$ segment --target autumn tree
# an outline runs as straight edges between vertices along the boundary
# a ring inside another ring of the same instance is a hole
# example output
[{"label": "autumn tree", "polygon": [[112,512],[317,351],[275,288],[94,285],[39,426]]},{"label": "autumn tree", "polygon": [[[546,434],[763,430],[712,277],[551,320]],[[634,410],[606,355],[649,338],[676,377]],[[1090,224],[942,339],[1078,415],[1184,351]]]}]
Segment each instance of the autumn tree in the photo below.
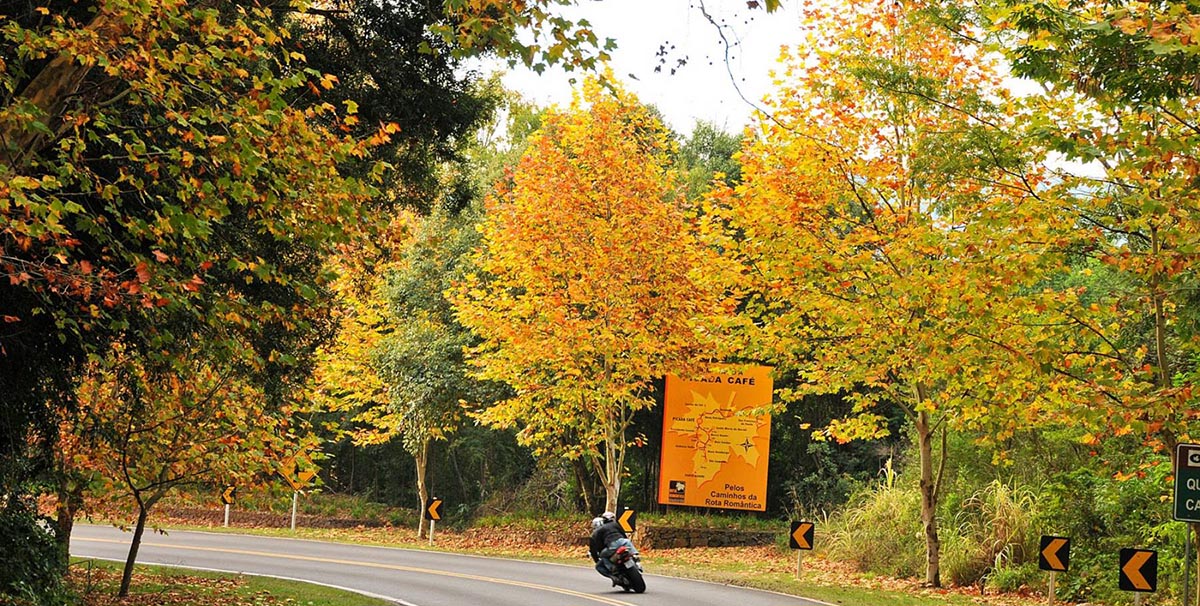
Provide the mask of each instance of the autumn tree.
[{"label": "autumn tree", "polygon": [[198,347],[191,350],[188,365],[165,364],[142,356],[124,344],[116,344],[107,357],[93,363],[80,391],[80,413],[69,418],[63,429],[62,461],[72,475],[88,479],[81,491],[83,498],[104,501],[113,511],[133,513],[133,535],[117,595],[127,596],[134,566],[151,511],[168,493],[179,488],[230,484],[247,485],[271,476],[271,464],[294,445],[289,443],[304,432],[289,417],[288,407],[273,412],[262,407],[263,390],[248,383],[238,367],[245,361]]},{"label": "autumn tree", "polygon": [[1015,139],[1005,136],[1015,123],[1002,106],[1008,95],[981,51],[925,21],[918,5],[867,1],[806,8],[806,39],[787,57],[769,115],[748,133],[749,141],[741,156],[743,185],[716,190],[710,216],[722,224],[730,238],[720,244],[744,265],[746,356],[759,358],[797,376],[798,386],[781,394],[786,400],[809,394],[844,394],[854,405],[854,416],[833,422],[818,435],[839,440],[880,437],[887,429],[880,406],[898,406],[910,421],[917,448],[927,585],[941,585],[937,511],[946,461],[946,432],[950,427],[972,430],[981,438],[1000,439],[1036,420],[1052,403],[1054,392],[1039,366],[1051,349],[1051,331],[1041,327],[1035,312],[1076,293],[1041,289],[1038,283],[1061,271],[1052,235],[1063,228],[1038,193],[1046,187]]},{"label": "autumn tree", "polygon": [[[448,439],[461,423],[462,402],[489,403],[498,397],[498,386],[481,383],[470,376],[463,354],[465,348],[476,343],[476,338],[456,321],[444,293],[469,270],[469,254],[479,242],[477,226],[483,211],[477,192],[487,189],[519,157],[528,137],[538,124],[540,112],[514,93],[498,90],[498,80],[486,84],[502,102],[492,121],[456,149],[457,159],[443,163],[437,171],[438,189],[421,206],[433,208],[429,215],[401,214],[382,248],[392,251],[390,259],[367,270],[358,266],[359,252],[338,257],[343,263],[336,286],[345,305],[341,306],[341,328],[337,340],[322,352],[315,383],[320,407],[348,416],[343,426],[355,444],[364,445],[399,440],[415,462],[417,477],[417,508],[423,507],[430,494],[429,471],[431,442]],[[417,531],[423,536],[427,523],[422,516]]]},{"label": "autumn tree", "polygon": [[[1199,355],[1194,251],[1200,243],[1195,182],[1200,173],[1200,99],[1195,86],[1200,70],[1193,30],[1197,17],[1195,7],[1176,1],[1155,4],[1087,2],[1060,7],[1006,1],[981,3],[965,14],[979,18],[1012,64],[1014,73],[1042,84],[1042,114],[1055,117],[1039,124],[1030,134],[1044,139],[1074,163],[1059,171],[1064,209],[1077,219],[1080,235],[1090,243],[1077,271],[1083,281],[1092,273],[1107,277],[1106,289],[1096,289],[1091,306],[1075,311],[1070,338],[1088,354],[1070,370],[1081,393],[1091,394],[1097,405],[1077,408],[1075,418],[1084,423],[1093,444],[1108,436],[1135,435],[1151,448],[1174,458],[1176,444],[1195,441],[1197,420],[1195,393]],[[1190,524],[1194,543],[1200,546],[1200,525]]]},{"label": "autumn tree", "polygon": [[[650,381],[667,373],[690,374],[710,356],[715,343],[714,320],[727,310],[723,287],[705,278],[716,260],[698,243],[668,162],[671,145],[664,128],[627,91],[589,78],[566,111],[550,111],[501,193],[488,201],[477,258],[478,273],[467,276],[452,294],[458,320],[483,340],[470,354],[479,378],[508,384],[514,395],[479,412],[480,420],[495,427],[521,427],[517,440],[543,451],[556,447],[567,457],[589,459],[605,485],[607,510],[615,510],[619,496],[627,442],[626,430],[635,411],[651,406]],[[557,441],[566,434],[576,439],[572,445]]]}]

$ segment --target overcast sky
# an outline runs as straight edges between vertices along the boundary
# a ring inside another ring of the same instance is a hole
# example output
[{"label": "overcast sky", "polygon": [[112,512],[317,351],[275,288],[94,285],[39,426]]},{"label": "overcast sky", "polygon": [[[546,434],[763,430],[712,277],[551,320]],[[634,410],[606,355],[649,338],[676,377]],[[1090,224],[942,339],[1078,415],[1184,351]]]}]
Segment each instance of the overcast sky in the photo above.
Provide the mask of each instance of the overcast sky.
[{"label": "overcast sky", "polygon": [[[688,134],[697,120],[709,121],[731,132],[739,132],[748,121],[754,109],[740,98],[727,71],[721,39],[716,29],[705,19],[694,0],[583,0],[567,14],[573,18],[586,18],[598,36],[615,38],[619,46],[610,62],[615,74],[644,102],[658,106],[673,129]],[[757,104],[771,88],[769,73],[775,67],[781,45],[795,42],[798,35],[796,12],[789,12],[787,2],[782,10],[769,14],[764,9],[748,10],[746,0],[704,0],[709,13],[728,24],[726,34],[734,44],[729,67],[746,97]],[[506,75],[505,84],[538,104],[569,104],[572,75],[554,68],[541,75],[517,68]],[[655,73],[660,45],[668,49],[661,72]]]}]

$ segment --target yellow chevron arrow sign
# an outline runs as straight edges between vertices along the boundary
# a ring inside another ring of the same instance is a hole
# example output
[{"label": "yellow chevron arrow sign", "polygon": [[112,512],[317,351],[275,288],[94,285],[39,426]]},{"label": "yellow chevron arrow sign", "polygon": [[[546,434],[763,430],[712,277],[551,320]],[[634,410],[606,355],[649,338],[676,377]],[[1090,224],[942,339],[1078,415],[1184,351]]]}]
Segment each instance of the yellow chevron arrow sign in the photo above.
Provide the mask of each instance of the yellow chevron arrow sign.
[{"label": "yellow chevron arrow sign", "polygon": [[1127,591],[1146,592],[1152,592],[1156,590],[1157,580],[1157,552],[1152,550],[1132,549],[1122,549],[1120,553],[1120,573],[1119,583],[1120,589]]},{"label": "yellow chevron arrow sign", "polygon": [[636,531],[636,511],[632,509],[623,509],[617,519],[619,524],[624,531],[628,533]]},{"label": "yellow chevron arrow sign", "polygon": [[1069,560],[1070,541],[1067,537],[1043,536],[1041,542],[1039,569],[1054,572],[1064,572],[1068,570]]},{"label": "yellow chevron arrow sign", "polygon": [[425,519],[433,521],[438,521],[442,519],[441,510],[443,504],[443,500],[439,498],[433,497],[427,500],[425,515]]},{"label": "yellow chevron arrow sign", "polygon": [[794,549],[810,550],[813,549],[815,526],[813,523],[800,521],[793,521],[789,539],[790,547]]}]

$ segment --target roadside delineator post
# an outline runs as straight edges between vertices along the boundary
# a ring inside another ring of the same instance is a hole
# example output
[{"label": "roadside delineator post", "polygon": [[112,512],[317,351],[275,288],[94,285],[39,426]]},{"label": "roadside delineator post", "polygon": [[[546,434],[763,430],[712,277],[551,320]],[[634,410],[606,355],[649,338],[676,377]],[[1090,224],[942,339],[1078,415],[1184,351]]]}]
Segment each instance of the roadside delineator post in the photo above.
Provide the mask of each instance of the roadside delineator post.
[{"label": "roadside delineator post", "polygon": [[789,545],[793,550],[797,550],[796,575],[797,580],[801,579],[803,555],[805,551],[813,549],[815,528],[815,524],[811,522],[801,521],[792,521],[789,539]]},{"label": "roadside delineator post", "polygon": [[[295,455],[287,457],[278,463],[277,471],[293,489],[292,507],[290,528],[293,533],[296,529],[298,501],[298,496],[302,488],[308,487],[309,482],[318,474],[308,454],[302,452]],[[305,463],[303,467],[298,466],[298,461]]]},{"label": "roadside delineator post", "polygon": [[434,543],[434,536],[436,521],[441,520],[441,509],[443,501],[436,497],[430,497],[427,502],[424,513],[424,517],[430,522],[429,531],[429,543],[432,547]]},{"label": "roadside delineator post", "polygon": [[1047,596],[1047,603],[1052,606],[1056,598],[1056,573],[1068,571],[1069,565],[1070,539],[1066,537],[1043,535],[1040,542],[1039,555],[1039,569],[1050,572]]},{"label": "roadside delineator post", "polygon": [[224,505],[224,527],[229,527],[231,508],[234,499],[234,495],[236,491],[236,487],[231,485],[226,487],[221,494],[221,499]]},{"label": "roadside delineator post", "polygon": [[1122,548],[1119,554],[1119,572],[1118,587],[1123,591],[1136,592],[1134,596],[1134,602],[1136,606],[1140,606],[1142,599],[1141,593],[1151,593],[1157,591],[1157,551],[1148,549],[1128,548]]}]

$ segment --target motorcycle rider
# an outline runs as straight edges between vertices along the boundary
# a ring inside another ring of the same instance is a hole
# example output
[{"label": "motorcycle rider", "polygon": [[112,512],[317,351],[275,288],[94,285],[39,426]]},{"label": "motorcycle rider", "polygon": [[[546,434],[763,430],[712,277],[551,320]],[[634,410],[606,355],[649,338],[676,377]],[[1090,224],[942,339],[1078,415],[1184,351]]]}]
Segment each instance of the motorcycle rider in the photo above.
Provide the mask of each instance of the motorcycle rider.
[{"label": "motorcycle rider", "polygon": [[612,580],[614,587],[617,583],[613,576],[613,564],[610,558],[623,544],[634,551],[632,543],[617,521],[615,515],[611,512],[604,512],[602,515],[592,520],[593,531],[589,541],[589,554],[596,563],[595,568],[602,575]]}]

